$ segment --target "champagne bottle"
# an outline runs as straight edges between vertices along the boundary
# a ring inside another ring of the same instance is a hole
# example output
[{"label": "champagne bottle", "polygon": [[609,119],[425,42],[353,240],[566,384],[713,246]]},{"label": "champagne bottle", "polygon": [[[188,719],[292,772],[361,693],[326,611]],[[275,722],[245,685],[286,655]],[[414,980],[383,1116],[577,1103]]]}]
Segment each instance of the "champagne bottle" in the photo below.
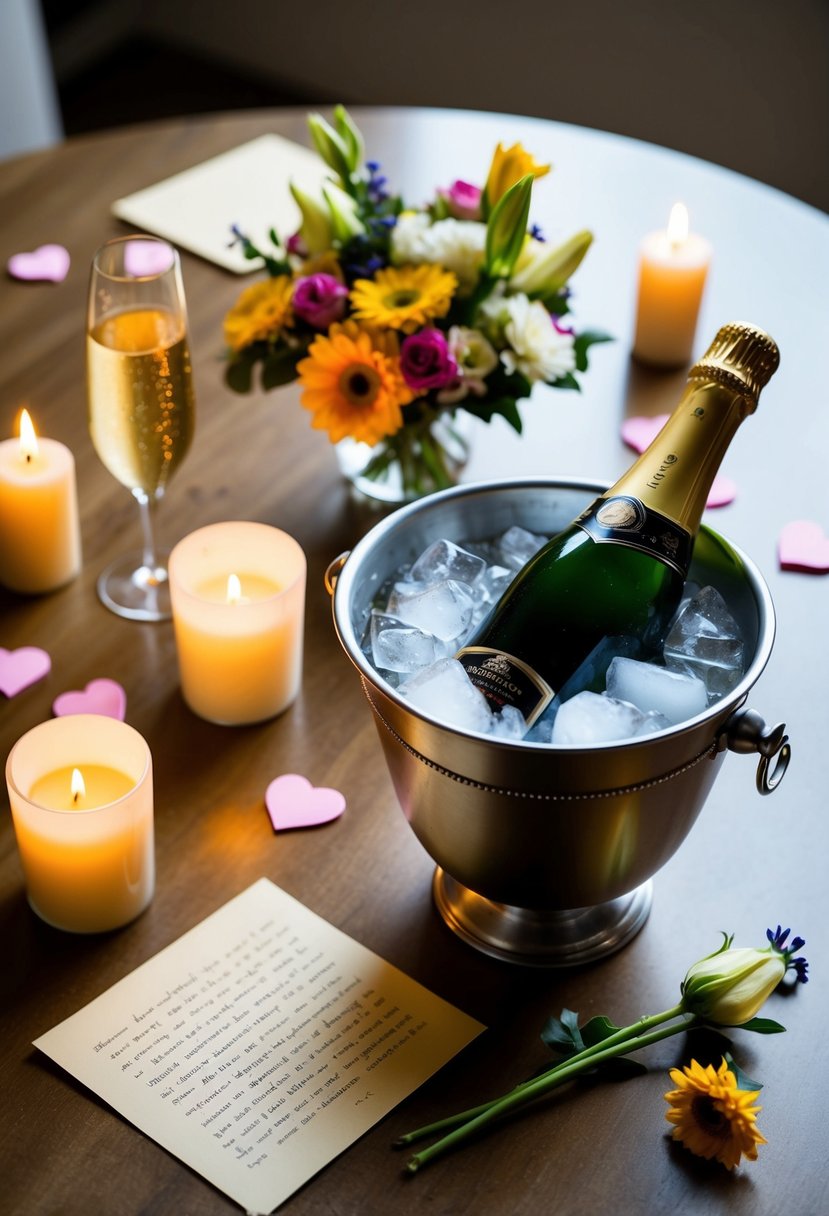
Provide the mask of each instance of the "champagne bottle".
[{"label": "champagne bottle", "polygon": [[457,657],[471,679],[498,712],[507,703],[519,708],[530,727],[587,658],[606,655],[605,670],[617,639],[629,652],[632,638],[645,654],[656,650],[679,603],[708,493],[726,450],[742,420],[756,409],[759,393],[779,365],[779,352],[771,337],[751,325],[729,324],[720,329],[704,357],[689,370],[687,386],[676,408],[655,439],[621,478],[530,559]]}]

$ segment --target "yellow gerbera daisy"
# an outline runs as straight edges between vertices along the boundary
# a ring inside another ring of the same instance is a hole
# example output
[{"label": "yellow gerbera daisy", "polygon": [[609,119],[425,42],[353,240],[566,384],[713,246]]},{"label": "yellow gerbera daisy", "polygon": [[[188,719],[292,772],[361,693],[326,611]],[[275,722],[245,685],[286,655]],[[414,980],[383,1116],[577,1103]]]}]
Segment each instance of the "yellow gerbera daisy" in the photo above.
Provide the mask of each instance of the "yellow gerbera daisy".
[{"label": "yellow gerbera daisy", "polygon": [[710,1064],[704,1068],[694,1060],[682,1070],[672,1069],[669,1074],[678,1088],[663,1095],[672,1106],[665,1118],[674,1125],[672,1137],[694,1153],[708,1159],[716,1159],[730,1169],[739,1164],[742,1155],[751,1160],[757,1159],[757,1145],[767,1142],[755,1125],[757,1114],[762,1107],[752,1105],[759,1092],[740,1090],[734,1075],[724,1059],[717,1071]]},{"label": "yellow gerbera daisy", "polygon": [[303,389],[300,404],[312,413],[312,427],[327,431],[332,443],[348,437],[372,445],[400,429],[403,423],[401,407],[412,400],[414,394],[406,384],[400,370],[398,346],[396,335],[363,329],[353,321],[332,325],[328,335],[318,335],[309,347],[308,356],[296,366]]},{"label": "yellow gerbera daisy", "polygon": [[256,283],[244,290],[226,316],[224,322],[225,341],[233,351],[239,351],[256,341],[274,338],[292,321],[291,302],[293,283],[291,277],[282,275]]},{"label": "yellow gerbera daisy", "polygon": [[373,279],[360,279],[355,282],[350,295],[354,315],[371,325],[400,330],[408,334],[425,325],[431,320],[446,315],[458,283],[456,276],[438,265],[425,263],[415,266],[389,267],[379,270]]}]

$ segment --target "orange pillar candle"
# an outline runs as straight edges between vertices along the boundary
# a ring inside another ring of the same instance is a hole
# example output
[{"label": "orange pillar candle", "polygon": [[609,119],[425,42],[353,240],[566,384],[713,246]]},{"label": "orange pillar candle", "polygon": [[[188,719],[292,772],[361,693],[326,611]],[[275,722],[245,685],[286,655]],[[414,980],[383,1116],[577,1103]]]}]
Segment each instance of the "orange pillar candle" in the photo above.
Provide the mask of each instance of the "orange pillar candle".
[{"label": "orange pillar candle", "polygon": [[679,367],[690,362],[700,305],[712,255],[711,245],[706,239],[688,231],[688,212],[682,203],[673,206],[667,229],[647,234],[640,249],[637,313],[633,353],[641,361],[662,367]]},{"label": "orange pillar candle", "polygon": [[264,721],[284,711],[296,698],[301,680],[306,570],[305,554],[293,538],[276,528],[254,522],[225,522],[202,528],[181,540],[172,551],[168,565],[175,636],[182,691],[186,703],[198,715],[217,724],[236,725]]},{"label": "orange pillar candle", "polygon": [[51,591],[67,583],[78,574],[81,564],[81,548],[74,459],[70,450],[58,441],[37,437],[28,412],[22,410],[19,439],[0,441],[0,581],[11,590],[31,594]]},{"label": "orange pillar candle", "polygon": [[57,928],[82,933],[112,930],[133,920],[148,905],[154,890],[154,853],[152,767],[149,749],[141,735],[123,721],[103,716],[80,714],[52,719],[33,728],[16,743],[7,760],[6,778],[18,849],[30,904],[39,917]]}]

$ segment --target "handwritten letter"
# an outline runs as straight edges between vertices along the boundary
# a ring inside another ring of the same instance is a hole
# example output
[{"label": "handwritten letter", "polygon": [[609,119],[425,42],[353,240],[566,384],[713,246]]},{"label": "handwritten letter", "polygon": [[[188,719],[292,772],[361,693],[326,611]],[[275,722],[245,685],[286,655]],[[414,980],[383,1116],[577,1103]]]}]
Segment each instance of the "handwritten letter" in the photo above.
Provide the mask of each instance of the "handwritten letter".
[{"label": "handwritten letter", "polygon": [[262,879],[70,1018],[35,1041],[35,1045],[119,1111],[125,1117],[250,1212],[269,1213],[471,1041],[483,1027],[326,922],[266,879]]}]

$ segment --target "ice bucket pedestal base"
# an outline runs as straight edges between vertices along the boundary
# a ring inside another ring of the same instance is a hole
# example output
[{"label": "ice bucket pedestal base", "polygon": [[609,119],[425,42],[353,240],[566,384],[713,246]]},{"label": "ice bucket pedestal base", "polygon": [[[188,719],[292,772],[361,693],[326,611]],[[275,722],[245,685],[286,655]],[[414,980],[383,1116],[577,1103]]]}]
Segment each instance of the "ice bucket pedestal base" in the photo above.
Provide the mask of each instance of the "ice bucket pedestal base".
[{"label": "ice bucket pedestal base", "polygon": [[433,895],[438,911],[450,929],[466,942],[486,954],[505,961],[536,967],[559,967],[574,966],[594,961],[620,949],[642,928],[649,914],[652,901],[652,884],[650,880],[625,895],[604,903],[584,908],[553,911],[521,908],[491,901],[459,883],[439,866],[433,878]]}]

